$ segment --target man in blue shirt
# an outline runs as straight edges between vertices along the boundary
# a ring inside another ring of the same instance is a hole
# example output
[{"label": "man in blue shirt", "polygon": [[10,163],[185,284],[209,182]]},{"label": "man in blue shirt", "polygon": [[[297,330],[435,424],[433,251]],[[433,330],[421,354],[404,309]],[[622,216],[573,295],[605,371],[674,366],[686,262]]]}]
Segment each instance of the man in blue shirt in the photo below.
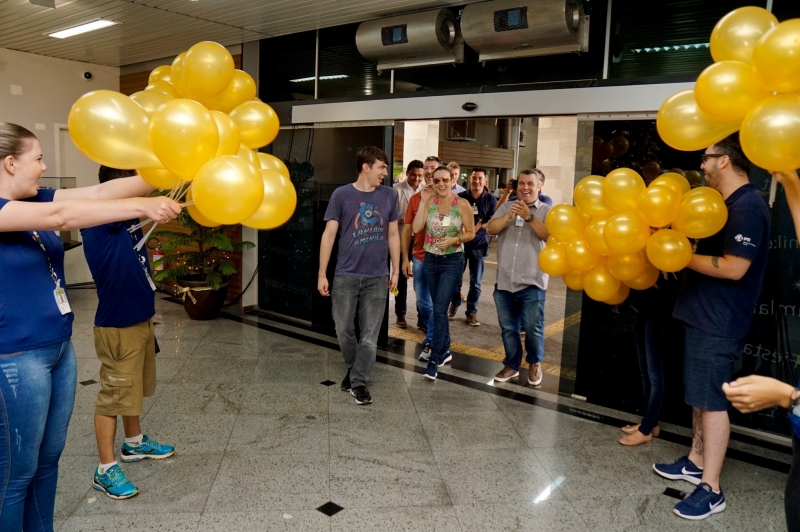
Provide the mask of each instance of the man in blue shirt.
[{"label": "man in blue shirt", "polygon": [[[471,326],[479,326],[480,324],[477,318],[477,306],[481,293],[481,284],[489,243],[489,236],[486,230],[486,225],[494,215],[498,200],[485,189],[487,177],[485,167],[474,167],[470,179],[470,189],[460,193],[459,197],[464,198],[470,203],[474,217],[475,229],[475,239],[465,243],[465,255],[464,270],[469,266],[470,273],[467,300],[466,321]],[[454,317],[461,304],[460,283],[450,305],[449,316]]]},{"label": "man in blue shirt", "polygon": [[[118,415],[122,416],[125,436],[120,456],[122,462],[135,462],[145,459],[162,459],[174,455],[174,446],[159,443],[143,433],[138,419],[142,412],[143,398],[154,395],[156,382],[155,363],[155,341],[151,319],[155,313],[154,294],[155,286],[152,281],[146,254],[133,249],[137,241],[143,237],[141,229],[132,233],[127,230],[139,220],[131,220],[126,222],[115,222],[81,230],[85,256],[96,285],[99,300],[95,319],[94,336],[96,353],[101,363],[101,387],[96,400],[94,422],[100,462],[93,475],[93,487],[114,499],[126,499],[137,495],[139,491],[127,478],[115,459],[114,444]],[[112,169],[101,165],[99,177],[101,183],[134,175],[136,171]]]},{"label": "man in blue shirt", "polygon": [[672,464],[654,464],[654,470],[663,477],[675,480],[686,480],[698,486],[694,492],[675,506],[674,513],[688,519],[703,519],[726,508],[725,498],[720,486],[720,476],[730,433],[730,424],[727,411],[728,403],[722,385],[731,381],[735,363],[741,355],[745,336],[749,329],[766,267],[769,242],[769,210],[749,180],[749,163],[742,151],[737,133],[706,149],[702,157],[702,166],[708,185],[722,194],[728,209],[728,221],[720,232],[708,238],[701,239],[684,275],[672,316],[684,322],[685,359],[684,364],[685,401],[693,408],[693,439],[691,452]]},{"label": "man in blue shirt", "polygon": [[[351,392],[357,405],[367,405],[373,402],[366,385],[376,362],[377,341],[384,315],[388,292],[396,287],[400,268],[400,240],[398,226],[397,195],[392,188],[382,186],[389,163],[386,153],[375,147],[365,147],[356,152],[356,166],[359,173],[356,182],[337,188],[331,196],[324,218],[327,223],[321,240],[318,290],[323,297],[332,296],[332,312],[340,347],[348,372],[341,384],[341,390]],[[337,233],[340,239],[333,283],[330,287],[326,272]],[[356,313],[359,325],[359,336],[355,334]],[[391,275],[388,267],[387,254],[391,257]]]}]

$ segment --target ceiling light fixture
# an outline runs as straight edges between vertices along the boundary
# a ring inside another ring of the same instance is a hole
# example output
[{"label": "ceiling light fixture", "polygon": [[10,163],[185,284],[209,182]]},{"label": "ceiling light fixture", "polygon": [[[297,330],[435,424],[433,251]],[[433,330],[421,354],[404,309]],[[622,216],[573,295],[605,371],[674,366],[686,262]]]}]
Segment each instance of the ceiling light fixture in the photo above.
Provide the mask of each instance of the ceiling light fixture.
[{"label": "ceiling light fixture", "polygon": [[[349,77],[346,75],[330,75],[326,76],[320,76],[320,80],[343,79]],[[312,81],[315,79],[314,76],[309,77],[294,79],[290,80],[290,82],[303,82]]]},{"label": "ceiling light fixture", "polygon": [[701,49],[707,49],[710,47],[710,43],[700,43],[696,44],[692,44],[678,45],[649,47],[629,50],[637,54],[643,52],[647,53],[654,52],[681,51]]},{"label": "ceiling light fixture", "polygon": [[67,29],[48,34],[47,35],[51,37],[62,39],[89,32],[101,29],[107,27],[119,24],[119,22],[101,19],[95,21],[77,26]]}]

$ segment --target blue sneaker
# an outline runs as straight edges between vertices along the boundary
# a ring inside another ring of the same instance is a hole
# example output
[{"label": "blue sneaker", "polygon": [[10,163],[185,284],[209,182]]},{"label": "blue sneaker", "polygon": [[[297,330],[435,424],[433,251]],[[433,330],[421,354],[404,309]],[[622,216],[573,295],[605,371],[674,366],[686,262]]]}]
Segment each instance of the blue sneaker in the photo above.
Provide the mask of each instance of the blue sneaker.
[{"label": "blue sneaker", "polygon": [[132,446],[127,443],[123,443],[120,456],[120,460],[124,462],[136,462],[145,459],[156,459],[156,460],[168,458],[174,454],[174,447],[166,444],[161,444],[148,436],[145,435],[141,444],[137,446]]},{"label": "blue sneaker", "polygon": [[437,367],[441,367],[448,363],[452,361],[453,358],[451,353],[449,349],[444,355],[442,361]]},{"label": "blue sneaker", "polygon": [[656,473],[665,478],[672,480],[684,480],[696,485],[699,485],[702,479],[703,469],[696,466],[687,456],[683,456],[671,464],[654,464],[653,468]]},{"label": "blue sneaker", "polygon": [[435,362],[429,360],[428,365],[426,371],[423,375],[423,378],[433,381],[435,381],[438,375],[437,366]]},{"label": "blue sneaker", "polygon": [[693,493],[675,505],[673,510],[675,514],[683,518],[691,520],[701,520],[706,518],[713,514],[721,512],[726,509],[726,505],[723,492],[720,488],[720,493],[714,493],[710,485],[704,482],[699,484]]},{"label": "blue sneaker", "polygon": [[92,485],[95,490],[102,491],[109,497],[116,500],[121,500],[130,498],[136,496],[139,492],[136,486],[129,481],[124,472],[116,463],[103,474],[100,473],[100,467],[97,468],[94,473]]}]

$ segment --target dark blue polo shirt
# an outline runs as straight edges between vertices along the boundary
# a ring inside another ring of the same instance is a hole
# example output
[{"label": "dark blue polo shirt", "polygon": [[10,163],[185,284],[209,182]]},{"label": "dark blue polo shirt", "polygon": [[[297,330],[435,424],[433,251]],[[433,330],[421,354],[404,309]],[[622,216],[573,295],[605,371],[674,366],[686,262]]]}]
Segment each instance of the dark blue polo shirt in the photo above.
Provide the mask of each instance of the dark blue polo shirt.
[{"label": "dark blue polo shirt", "polygon": [[479,220],[483,221],[484,225],[476,234],[473,240],[465,243],[466,250],[483,249],[488,249],[489,241],[489,236],[486,230],[486,225],[494,215],[497,205],[497,199],[484,188],[481,194],[477,199],[473,197],[471,190],[467,190],[459,194],[460,197],[468,201],[474,213],[477,206],[477,212],[474,216],[474,223],[477,224]]},{"label": "dark blue polo shirt", "polygon": [[752,184],[747,184],[734,191],[725,201],[728,208],[728,219],[724,228],[717,234],[699,241],[695,254],[713,256],[734,255],[748,259],[751,263],[745,275],[738,281],[715,278],[687,269],[684,274],[673,316],[695,327],[718,336],[735,339],[743,338],[748,332],[766,268],[769,245],[769,230],[770,224],[769,211],[765,202],[758,194]]},{"label": "dark blue polo shirt", "polygon": [[[99,327],[125,328],[149,320],[155,314],[154,301],[154,293],[149,283],[139,260],[139,255],[134,248],[134,243],[143,238],[142,231],[138,230],[132,235],[128,233],[128,227],[139,222],[136,219],[125,222],[115,222],[81,230],[84,253],[96,285],[99,300],[95,318],[95,325]],[[146,250],[142,250],[142,254],[149,272]]]},{"label": "dark blue polo shirt", "polygon": [[[0,355],[46,347],[68,340],[72,335],[73,313],[62,315],[57,306],[54,295],[55,283],[51,276],[45,254],[30,231],[0,232]],[[64,276],[64,249],[61,241],[53,231],[38,231],[39,235],[63,289],[67,285]],[[38,195],[21,201],[38,202],[52,202],[56,190],[40,189]],[[10,201],[0,198],[0,210]]]}]

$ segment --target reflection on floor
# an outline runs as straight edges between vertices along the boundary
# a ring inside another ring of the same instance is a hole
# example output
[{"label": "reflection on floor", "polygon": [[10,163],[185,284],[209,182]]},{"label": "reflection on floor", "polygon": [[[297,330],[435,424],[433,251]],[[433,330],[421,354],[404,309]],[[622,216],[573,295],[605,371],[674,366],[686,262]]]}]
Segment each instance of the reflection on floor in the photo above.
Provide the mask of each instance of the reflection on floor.
[{"label": "reflection on floor", "polygon": [[[422,379],[412,357],[382,352],[369,387],[376,403],[360,408],[338,385],[345,371],[338,351],[231,320],[192,323],[177,304],[159,300],[156,331],[163,352],[157,357],[159,385],[155,397],[145,400],[144,431],[177,447],[176,455],[166,461],[124,465],[129,478],[139,486],[142,494],[127,501],[113,501],[90,488],[91,474],[97,460],[92,419],[97,383],[80,384],[66,450],[61,462],[58,490],[56,530],[266,531],[271,530],[326,531],[353,530],[400,531],[578,531],[785,530],[783,511],[784,474],[732,459],[726,461],[723,479],[729,509],[701,523],[685,522],[671,513],[676,499],[663,493],[668,488],[688,492],[693,485],[661,479],[650,470],[653,461],[677,459],[687,448],[665,440],[637,448],[620,447],[618,428],[512,399],[472,387],[442,380],[432,383]],[[97,294],[83,290],[71,292],[76,318],[73,341],[79,358],[79,381],[99,380],[91,333]],[[448,367],[447,376],[468,375],[466,371]]]}]

